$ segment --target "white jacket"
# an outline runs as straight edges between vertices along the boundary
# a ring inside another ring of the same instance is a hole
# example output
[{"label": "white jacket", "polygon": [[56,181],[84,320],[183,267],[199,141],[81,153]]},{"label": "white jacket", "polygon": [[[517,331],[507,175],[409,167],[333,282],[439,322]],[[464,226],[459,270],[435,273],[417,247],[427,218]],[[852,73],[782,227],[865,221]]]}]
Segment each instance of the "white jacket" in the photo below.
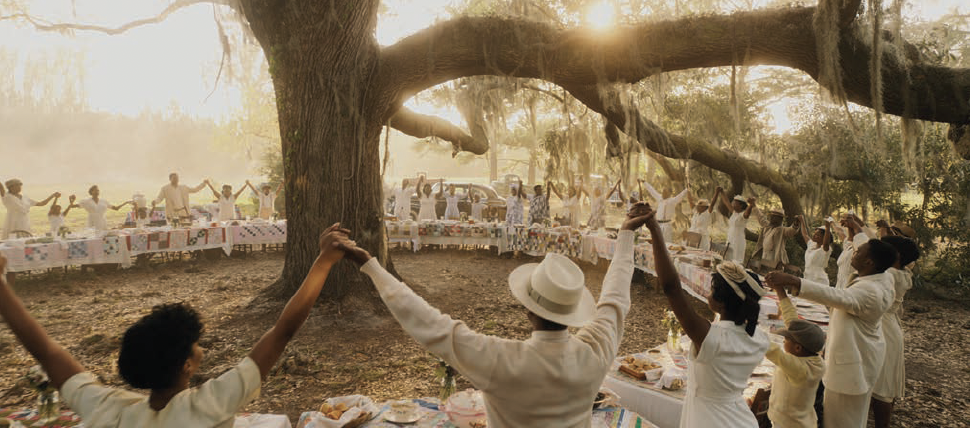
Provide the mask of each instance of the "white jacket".
[{"label": "white jacket", "polygon": [[886,346],[881,327],[882,317],[895,300],[891,279],[887,272],[852,279],[843,290],[802,279],[799,297],[831,307],[831,317],[825,351],[825,373],[822,380],[826,388],[839,393],[850,395],[867,394],[874,386],[885,358]]}]

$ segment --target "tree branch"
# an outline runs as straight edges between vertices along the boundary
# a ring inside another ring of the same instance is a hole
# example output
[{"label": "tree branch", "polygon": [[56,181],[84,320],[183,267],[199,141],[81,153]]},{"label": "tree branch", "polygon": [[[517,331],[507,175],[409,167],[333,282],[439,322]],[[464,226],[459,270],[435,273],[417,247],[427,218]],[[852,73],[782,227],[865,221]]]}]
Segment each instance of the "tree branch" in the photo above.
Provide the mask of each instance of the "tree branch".
[{"label": "tree branch", "polygon": [[646,149],[669,158],[694,160],[708,167],[723,172],[731,177],[734,185],[747,181],[764,186],[779,196],[787,213],[791,215],[803,213],[797,189],[783,175],[756,162],[702,140],[669,134],[663,129],[641,115],[636,107],[623,104],[617,90],[612,88],[579,86],[566,88],[570,94],[593,110],[601,114],[611,123],[638,141]]},{"label": "tree branch", "polygon": [[[590,85],[617,82],[636,82],[657,73],[697,68],[729,66],[737,63],[737,58],[745,58],[745,65],[776,65],[798,69],[818,80],[819,66],[813,22],[816,7],[789,7],[736,13],[731,15],[692,16],[675,20],[625,27],[605,35],[595,35],[583,29],[560,30],[548,24],[496,17],[465,17],[439,23],[383,49],[379,80],[388,94],[400,102],[431,86],[460,77],[478,75],[497,75],[538,78],[565,86]],[[970,69],[948,68],[886,55],[883,60],[884,111],[888,114],[935,122],[970,123]],[[840,46],[844,89],[849,101],[872,107],[869,70],[870,47],[855,31],[843,31]]]},{"label": "tree branch", "polygon": [[238,6],[235,0],[176,0],[170,4],[157,15],[152,17],[132,21],[117,27],[112,27],[75,23],[50,23],[23,12],[0,17],[0,20],[11,19],[21,19],[27,21],[37,30],[44,31],[64,32],[69,31],[91,31],[104,33],[110,35],[117,35],[138,27],[162,22],[171,14],[184,8],[198,4],[212,4],[229,6],[237,10]]},{"label": "tree branch", "polygon": [[488,149],[488,143],[477,140],[458,127],[443,119],[433,116],[420,114],[401,106],[390,120],[389,126],[401,132],[414,137],[421,138],[435,137],[452,143],[454,147],[453,156],[462,151],[466,151],[480,155],[485,153]]}]

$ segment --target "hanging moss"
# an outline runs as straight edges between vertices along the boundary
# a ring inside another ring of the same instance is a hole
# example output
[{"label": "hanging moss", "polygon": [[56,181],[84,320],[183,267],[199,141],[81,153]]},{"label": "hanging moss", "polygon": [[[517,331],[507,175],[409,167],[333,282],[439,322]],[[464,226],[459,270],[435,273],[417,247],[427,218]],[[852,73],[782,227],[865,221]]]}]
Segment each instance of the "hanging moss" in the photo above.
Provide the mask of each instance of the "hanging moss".
[{"label": "hanging moss", "polygon": [[836,102],[843,102],[846,98],[842,79],[839,43],[841,37],[840,20],[840,10],[847,0],[820,0],[813,21],[813,25],[815,32],[818,58],[819,62],[819,82],[824,91],[830,95]]}]

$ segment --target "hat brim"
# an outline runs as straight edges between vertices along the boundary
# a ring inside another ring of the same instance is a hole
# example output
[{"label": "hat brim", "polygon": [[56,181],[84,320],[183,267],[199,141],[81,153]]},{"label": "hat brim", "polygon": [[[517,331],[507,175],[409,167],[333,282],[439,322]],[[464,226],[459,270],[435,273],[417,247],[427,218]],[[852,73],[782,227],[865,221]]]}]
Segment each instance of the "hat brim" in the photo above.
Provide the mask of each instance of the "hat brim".
[{"label": "hat brim", "polygon": [[596,302],[588,288],[584,286],[581,299],[575,310],[568,314],[560,314],[550,311],[533,301],[528,294],[528,285],[530,284],[533,271],[538,267],[539,263],[529,263],[518,267],[509,274],[509,284],[510,290],[514,297],[530,311],[547,320],[571,327],[582,327],[595,316]]}]

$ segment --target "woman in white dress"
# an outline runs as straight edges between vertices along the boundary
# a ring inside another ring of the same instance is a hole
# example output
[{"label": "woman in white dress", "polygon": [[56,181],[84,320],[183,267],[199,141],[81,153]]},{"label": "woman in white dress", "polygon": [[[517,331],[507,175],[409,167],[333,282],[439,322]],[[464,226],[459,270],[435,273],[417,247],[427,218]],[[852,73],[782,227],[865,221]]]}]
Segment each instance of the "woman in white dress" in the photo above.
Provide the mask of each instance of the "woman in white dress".
[{"label": "woman in white dress", "polygon": [[249,186],[256,195],[259,201],[259,206],[258,217],[263,220],[269,220],[275,212],[275,201],[279,192],[283,189],[283,182],[278,183],[276,190],[272,190],[272,186],[268,183],[262,183],[260,186],[260,190],[258,190],[247,180],[246,184]]},{"label": "woman in white dress", "polygon": [[889,428],[894,400],[903,398],[905,389],[904,336],[900,319],[905,294],[913,286],[912,273],[909,268],[920,256],[918,246],[913,240],[903,236],[883,236],[882,240],[897,249],[899,257],[894,267],[886,271],[892,275],[895,294],[893,305],[884,313],[882,320],[882,329],[886,344],[886,357],[880,373],[873,388],[872,405],[876,428]]},{"label": "woman in white dress", "polygon": [[763,361],[770,341],[764,332],[756,328],[760,311],[759,299],[766,293],[756,275],[736,263],[725,261],[717,266],[717,271],[712,278],[711,294],[708,298],[708,307],[720,316],[720,321],[712,323],[695,311],[691,301],[682,288],[679,276],[668,253],[661,228],[652,217],[645,225],[651,234],[657,278],[679,323],[692,342],[688,357],[688,375],[685,398],[680,421],[680,428],[757,428],[758,424],[743,395],[752,371]]},{"label": "woman in white dress", "polygon": [[524,191],[521,181],[520,179],[517,184],[512,186],[510,195],[506,200],[506,226],[510,227],[515,225],[524,224],[524,208],[523,201],[527,200],[528,198]]},{"label": "woman in white dress", "polygon": [[[688,201],[694,211],[690,223],[689,232],[700,234],[701,238],[698,248],[705,250],[710,250],[710,231],[713,221],[714,206],[706,199],[701,199],[695,203],[693,195],[688,193]],[[716,190],[712,200],[717,201],[722,190],[719,186]]]},{"label": "woman in white dress", "polygon": [[95,231],[103,231],[108,229],[106,215],[108,209],[116,211],[133,202],[127,201],[119,205],[111,205],[107,200],[100,198],[100,191],[98,185],[94,185],[90,187],[88,192],[90,197],[79,202],[78,206],[88,212],[87,227],[95,229]]},{"label": "woman in white dress", "polygon": [[454,183],[448,186],[448,191],[445,197],[446,203],[446,208],[444,216],[446,220],[459,220],[461,215],[458,206],[458,201],[464,198],[456,194],[456,189]]},{"label": "woman in white dress", "polygon": [[806,222],[803,216],[798,216],[802,235],[807,244],[805,255],[805,268],[803,274],[803,278],[820,284],[829,285],[830,283],[828,275],[825,271],[832,252],[831,244],[832,238],[832,223],[829,219],[825,222],[825,226],[816,228],[811,236],[808,233]]},{"label": "woman in white dress", "polygon": [[221,193],[217,191],[211,183],[207,181],[208,186],[217,200],[218,208],[218,213],[217,220],[221,222],[234,220],[235,216],[236,202],[241,193],[248,187],[251,186],[248,179],[245,184],[240,190],[234,194],[232,192],[232,186],[227,184],[223,185]]},{"label": "woman in white dress", "polygon": [[55,192],[42,201],[38,202],[22,194],[23,183],[18,179],[11,179],[6,181],[6,191],[0,185],[0,196],[6,209],[6,215],[1,239],[9,239],[12,232],[30,232],[29,210],[33,207],[44,206],[53,199],[60,196],[60,192]]},{"label": "woman in white dress", "polygon": [[605,213],[607,201],[617,189],[620,184],[619,179],[616,184],[611,188],[609,192],[603,195],[603,191],[599,187],[595,187],[590,198],[590,205],[591,209],[590,216],[587,223],[587,227],[592,230],[595,230],[605,226]]},{"label": "woman in white dress", "polygon": [[423,176],[418,183],[420,207],[418,217],[418,221],[433,221],[437,220],[436,207],[435,207],[437,199],[443,196],[443,192],[444,188],[443,184],[443,180],[439,180],[439,191],[436,195],[432,193],[432,185],[424,182],[425,180]]},{"label": "woman in white dress", "polygon": [[747,202],[739,195],[734,196],[733,200],[729,200],[724,192],[723,188],[719,187],[717,191],[721,196],[720,201],[731,214],[728,220],[727,238],[728,248],[724,258],[737,263],[743,264],[745,255],[746,245],[745,229],[747,221],[751,214],[755,199],[750,197]]}]

